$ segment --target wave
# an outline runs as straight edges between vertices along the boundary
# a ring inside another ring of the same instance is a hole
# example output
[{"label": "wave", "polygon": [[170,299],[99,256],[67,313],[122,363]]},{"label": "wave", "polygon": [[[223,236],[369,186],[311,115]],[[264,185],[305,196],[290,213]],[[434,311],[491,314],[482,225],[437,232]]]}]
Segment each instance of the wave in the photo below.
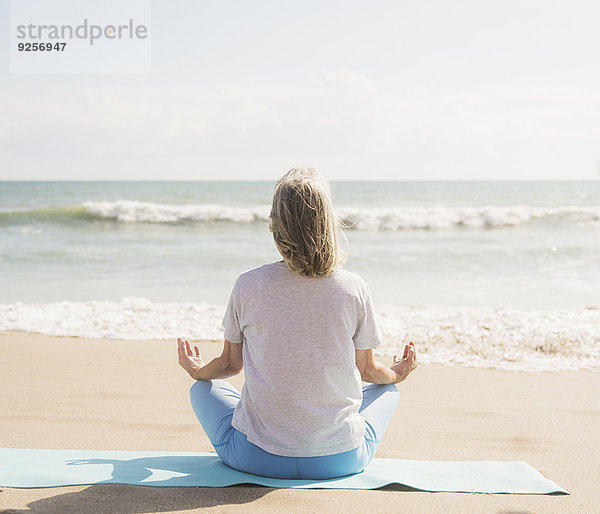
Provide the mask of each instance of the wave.
[{"label": "wave", "polygon": [[70,336],[111,339],[131,339],[135,340],[172,338],[185,334],[191,338],[204,339],[222,339],[223,330],[220,325],[224,312],[224,307],[201,303],[165,302],[160,303],[137,297],[127,297],[117,301],[64,301],[44,303],[22,303],[0,304],[0,330],[29,332],[57,336]]},{"label": "wave", "polygon": [[[339,207],[338,214],[348,229],[369,231],[404,230],[444,230],[466,228],[491,228],[523,225],[539,220],[548,220],[600,225],[600,206],[567,206],[545,207],[523,206],[500,206],[489,205],[477,207],[398,207],[381,208]],[[144,223],[175,224],[221,222],[229,222],[239,224],[268,221],[270,209],[268,205],[249,207],[236,207],[214,204],[198,204],[176,205],[128,200],[111,201],[90,201],[78,206],[54,207],[24,211],[0,212],[0,224],[41,221],[102,220],[123,223]]]},{"label": "wave", "polygon": [[[451,307],[436,306],[426,307],[413,307],[393,305],[380,305],[375,309],[384,343],[376,350],[379,355],[388,355],[400,352],[406,342],[414,341],[418,349],[420,362],[427,363],[532,371],[573,370],[584,369],[600,373],[600,306],[583,309],[546,311],[518,310],[505,308]],[[224,306],[201,303],[157,303],[144,298],[131,297],[115,301],[95,301],[0,304],[0,330],[32,332],[50,335],[116,339],[172,339],[181,336],[197,339],[223,340],[223,330],[220,324],[225,310]]]},{"label": "wave", "polygon": [[121,200],[113,202],[86,202],[84,206],[87,214],[100,218],[132,223],[138,222],[153,223],[179,223],[225,221],[240,223],[247,223],[255,221],[268,221],[271,206],[260,206],[245,208],[211,204],[199,204],[177,205],[161,204],[146,202]]},{"label": "wave", "polygon": [[270,206],[261,206],[246,208],[212,204],[199,204],[175,205],[127,200],[116,201],[90,201],[77,206],[50,207],[42,209],[37,209],[18,211],[0,212],[0,223],[28,222],[35,221],[41,222],[50,221],[61,222],[73,220],[102,220],[129,223],[162,223],[169,224],[220,221],[226,221],[238,223],[247,223],[255,221],[268,221]]},{"label": "wave", "polygon": [[600,305],[581,309],[563,310],[520,310],[503,307],[499,308],[434,306],[428,307],[410,307],[387,305],[377,308],[378,321],[385,342],[379,350],[396,351],[409,341],[413,341],[425,356],[424,362],[443,364],[528,371],[574,370],[581,369],[600,372]]},{"label": "wave", "polygon": [[342,208],[338,211],[344,222],[352,228],[370,231],[423,229],[438,230],[464,228],[490,228],[515,226],[527,224],[536,220],[557,220],[582,223],[600,223],[600,207],[559,206],[554,207],[512,206],[498,206],[488,205],[479,207],[416,207],[365,209],[348,209]]}]

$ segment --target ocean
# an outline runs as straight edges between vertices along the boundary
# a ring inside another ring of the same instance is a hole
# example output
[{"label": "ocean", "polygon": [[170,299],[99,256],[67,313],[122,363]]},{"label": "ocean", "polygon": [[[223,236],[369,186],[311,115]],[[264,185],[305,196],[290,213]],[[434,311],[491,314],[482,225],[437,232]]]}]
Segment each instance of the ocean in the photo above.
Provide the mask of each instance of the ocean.
[{"label": "ocean", "polygon": [[[346,269],[359,273],[369,283],[384,341],[379,354],[394,353],[410,340],[416,344],[421,362],[533,371],[580,369],[600,372],[600,181],[582,182],[333,182],[334,208],[347,226],[342,244],[347,253]],[[222,339],[220,323],[233,282],[239,273],[267,262],[280,260],[267,225],[273,182],[0,182],[0,329],[99,338],[136,339],[188,337]]]}]

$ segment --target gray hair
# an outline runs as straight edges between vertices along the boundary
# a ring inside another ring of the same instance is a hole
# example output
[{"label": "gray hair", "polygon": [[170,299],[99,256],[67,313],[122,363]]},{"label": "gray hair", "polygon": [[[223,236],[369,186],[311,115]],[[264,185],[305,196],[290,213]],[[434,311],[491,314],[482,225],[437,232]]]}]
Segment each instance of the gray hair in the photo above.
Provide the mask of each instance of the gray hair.
[{"label": "gray hair", "polygon": [[342,224],[334,214],[329,183],[314,168],[293,168],[276,182],[270,219],[270,226],[276,246],[289,269],[309,277],[324,277],[334,273],[338,265],[342,265],[345,259],[343,252],[340,250],[337,232],[342,229]]}]

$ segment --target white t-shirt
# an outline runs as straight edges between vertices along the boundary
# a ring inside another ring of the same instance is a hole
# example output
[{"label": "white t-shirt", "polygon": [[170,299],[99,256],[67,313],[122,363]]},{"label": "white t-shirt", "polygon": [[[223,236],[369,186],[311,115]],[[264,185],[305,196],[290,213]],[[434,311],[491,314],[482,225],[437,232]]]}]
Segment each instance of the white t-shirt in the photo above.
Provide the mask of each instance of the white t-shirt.
[{"label": "white t-shirt", "polygon": [[241,274],[235,283],[223,321],[225,339],[233,343],[244,343],[242,348],[245,373],[245,383],[232,420],[232,426],[246,435],[249,441],[267,451],[280,456],[310,457],[334,454],[358,448],[362,442],[366,424],[358,411],[362,401],[362,379],[355,363],[355,349],[366,349],[376,347],[381,341],[367,284],[356,274],[340,269],[328,277],[312,278],[290,271],[282,260],[256,268]]}]

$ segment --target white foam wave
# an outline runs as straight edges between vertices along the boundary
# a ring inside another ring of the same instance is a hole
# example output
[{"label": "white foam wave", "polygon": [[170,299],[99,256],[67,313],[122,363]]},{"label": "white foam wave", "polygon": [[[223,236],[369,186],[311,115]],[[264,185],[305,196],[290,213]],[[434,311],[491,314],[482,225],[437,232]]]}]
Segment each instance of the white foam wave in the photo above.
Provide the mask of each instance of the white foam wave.
[{"label": "white foam wave", "polygon": [[[530,371],[571,370],[584,369],[600,373],[600,306],[586,309],[551,311],[526,311],[503,308],[412,307],[387,305],[377,307],[377,316],[384,342],[377,350],[380,355],[400,352],[406,342],[414,341],[418,349],[421,362]],[[58,336],[76,336],[92,338],[125,339],[166,339],[184,336],[195,339],[223,339],[223,329],[220,325],[225,307],[203,303],[157,303],[144,298],[124,298],[119,301],[100,301],[0,304],[0,330],[32,332]]]},{"label": "white foam wave", "polygon": [[[558,220],[596,225],[600,224],[600,207],[569,206],[547,207],[519,206],[498,206],[488,205],[477,207],[430,207],[374,208],[340,207],[337,214],[353,229],[371,231],[425,229],[488,228],[523,225],[536,220]],[[197,204],[175,205],[125,200],[116,201],[91,201],[84,204],[86,214],[103,219],[109,219],[121,222],[173,223],[224,221],[239,223],[247,223],[257,221],[268,221],[270,209],[268,205],[249,207],[236,207],[214,204]]]},{"label": "white foam wave", "polygon": [[522,225],[537,220],[547,219],[583,223],[596,223],[600,221],[600,207],[559,206],[555,207],[511,206],[498,206],[488,205],[479,207],[417,207],[362,209],[341,208],[337,212],[345,221],[356,229],[376,231],[381,230],[432,229],[479,228],[490,228]]},{"label": "white foam wave", "polygon": [[110,219],[122,222],[173,223],[192,222],[227,221],[241,223],[246,223],[256,221],[268,221],[270,206],[259,206],[248,208],[234,207],[212,204],[199,204],[175,205],[125,200],[119,200],[114,202],[106,201],[88,202],[84,203],[87,214],[101,218]]},{"label": "white foam wave", "polygon": [[57,336],[73,336],[93,338],[120,339],[165,339],[185,335],[197,339],[221,339],[224,331],[220,325],[224,311],[223,307],[202,303],[159,303],[138,297],[128,297],[117,301],[65,301],[45,303],[26,303],[0,304],[0,330],[22,331]]},{"label": "white foam wave", "polygon": [[397,352],[408,342],[413,341],[423,355],[422,362],[529,371],[572,370],[583,369],[600,372],[600,306],[574,310],[517,310],[508,308],[450,307],[408,307],[385,305],[378,308],[378,318],[385,344],[377,350],[383,353]]}]

